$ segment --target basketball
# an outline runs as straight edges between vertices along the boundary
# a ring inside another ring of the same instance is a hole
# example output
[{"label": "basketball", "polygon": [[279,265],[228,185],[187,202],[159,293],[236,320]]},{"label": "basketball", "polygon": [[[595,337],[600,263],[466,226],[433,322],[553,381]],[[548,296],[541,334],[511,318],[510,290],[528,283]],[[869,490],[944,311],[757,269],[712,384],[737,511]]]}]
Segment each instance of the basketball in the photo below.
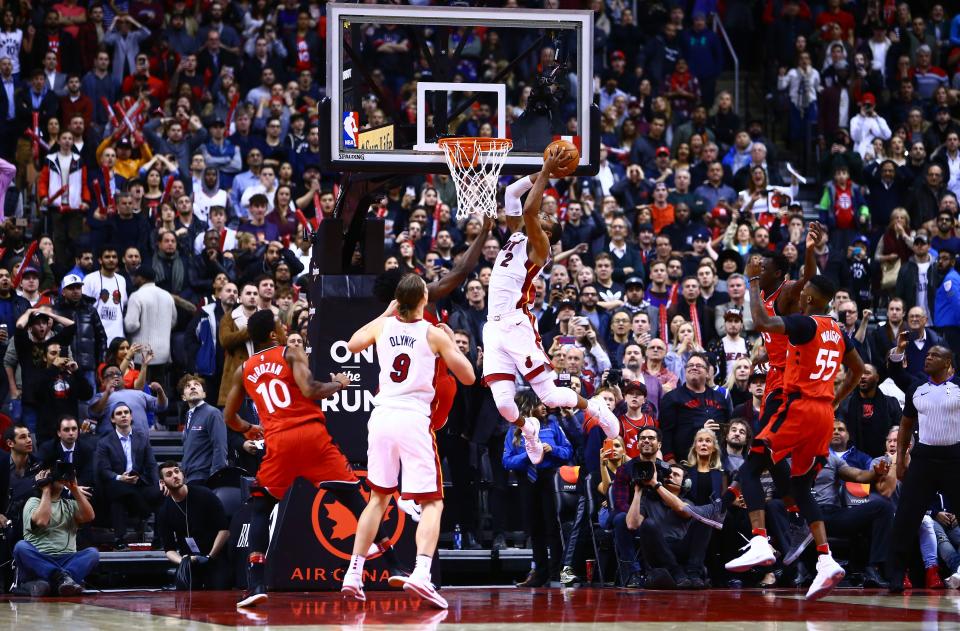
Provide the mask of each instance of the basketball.
[{"label": "basketball", "polygon": [[554,170],[550,175],[552,177],[565,177],[573,173],[576,169],[578,165],[580,156],[579,150],[572,142],[560,139],[552,142],[544,151],[544,159],[554,147],[559,147],[561,151]]}]

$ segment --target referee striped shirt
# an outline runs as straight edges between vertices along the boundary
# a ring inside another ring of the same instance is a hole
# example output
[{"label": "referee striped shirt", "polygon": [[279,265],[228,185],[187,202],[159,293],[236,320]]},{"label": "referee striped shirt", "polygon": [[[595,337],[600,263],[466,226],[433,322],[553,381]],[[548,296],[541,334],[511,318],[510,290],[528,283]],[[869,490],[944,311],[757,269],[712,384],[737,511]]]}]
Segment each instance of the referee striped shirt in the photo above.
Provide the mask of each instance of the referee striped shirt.
[{"label": "referee striped shirt", "polygon": [[906,394],[903,416],[918,420],[919,443],[932,446],[948,446],[960,443],[960,376],[955,375],[949,380],[940,384],[929,381],[918,381],[909,388]]}]

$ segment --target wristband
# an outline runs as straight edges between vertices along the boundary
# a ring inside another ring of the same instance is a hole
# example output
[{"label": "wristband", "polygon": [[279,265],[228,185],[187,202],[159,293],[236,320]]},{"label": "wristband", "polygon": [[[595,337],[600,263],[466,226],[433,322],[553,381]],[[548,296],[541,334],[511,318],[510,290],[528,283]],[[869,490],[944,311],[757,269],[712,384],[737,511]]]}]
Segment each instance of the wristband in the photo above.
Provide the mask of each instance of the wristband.
[{"label": "wristband", "polygon": [[655,490],[657,490],[663,487],[664,486],[662,483],[658,481],[654,487]]},{"label": "wristband", "polygon": [[757,276],[750,277],[747,279],[751,282],[758,280],[759,280],[760,276],[759,275]]}]

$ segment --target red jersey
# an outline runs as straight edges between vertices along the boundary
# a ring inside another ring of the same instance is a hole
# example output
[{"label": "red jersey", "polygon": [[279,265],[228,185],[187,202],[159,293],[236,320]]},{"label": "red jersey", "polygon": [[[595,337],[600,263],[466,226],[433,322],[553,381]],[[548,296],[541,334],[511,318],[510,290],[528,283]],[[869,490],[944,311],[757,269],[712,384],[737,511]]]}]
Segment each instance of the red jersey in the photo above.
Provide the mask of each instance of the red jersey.
[{"label": "red jersey", "polygon": [[302,425],[326,420],[318,404],[304,396],[296,382],[291,368],[285,358],[285,346],[275,346],[253,354],[243,365],[243,384],[247,394],[253,401],[260,418],[260,423],[264,430],[265,437],[269,438],[270,434],[295,428]]},{"label": "red jersey", "polygon": [[803,399],[834,399],[835,393],[836,373],[849,347],[845,336],[838,324],[833,318],[823,315],[812,316],[790,315],[784,319],[790,341],[784,377],[784,390],[786,394],[800,392]]},{"label": "red jersey", "polygon": [[[770,366],[774,368],[783,369],[786,362],[787,351],[789,343],[786,335],[764,332],[761,333],[769,360]],[[761,297],[768,315],[772,317],[778,315],[776,311],[776,303],[784,286],[784,282],[768,297],[764,297],[761,290]]]}]

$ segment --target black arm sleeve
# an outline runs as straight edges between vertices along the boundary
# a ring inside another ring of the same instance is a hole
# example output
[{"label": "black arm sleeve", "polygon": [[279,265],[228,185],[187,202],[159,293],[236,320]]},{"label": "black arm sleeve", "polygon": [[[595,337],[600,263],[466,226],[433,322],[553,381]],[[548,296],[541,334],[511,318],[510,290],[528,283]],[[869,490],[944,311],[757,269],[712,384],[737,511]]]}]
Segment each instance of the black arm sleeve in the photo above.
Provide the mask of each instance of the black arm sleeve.
[{"label": "black arm sleeve", "polygon": [[817,326],[815,319],[809,316],[798,314],[792,314],[794,315],[782,316],[785,332],[791,344],[796,345],[804,344],[813,339],[816,334]]}]

